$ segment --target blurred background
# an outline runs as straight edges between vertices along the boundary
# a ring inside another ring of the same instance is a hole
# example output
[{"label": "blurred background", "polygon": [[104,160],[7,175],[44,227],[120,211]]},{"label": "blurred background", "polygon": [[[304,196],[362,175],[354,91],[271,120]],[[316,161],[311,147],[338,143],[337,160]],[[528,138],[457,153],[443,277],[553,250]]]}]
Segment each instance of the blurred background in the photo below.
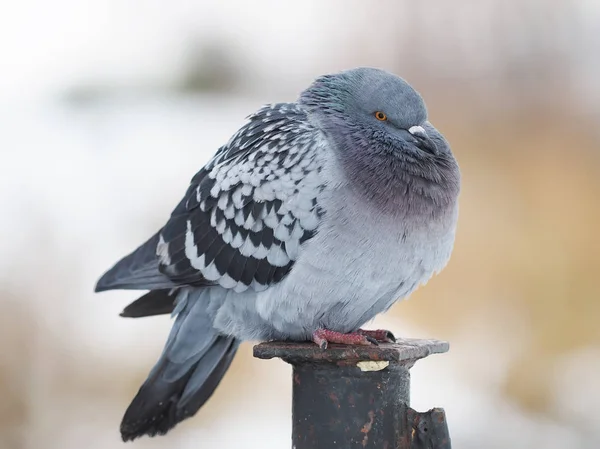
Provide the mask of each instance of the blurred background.
[{"label": "blurred background", "polygon": [[[454,255],[448,268],[417,293],[370,326],[391,328],[397,335],[450,340],[451,352],[419,362],[413,370],[412,406],[419,410],[444,406],[455,448],[600,448],[600,236],[600,4],[594,0],[490,0],[441,2],[320,0],[296,1],[219,1],[28,0],[3,4],[0,22],[0,314],[0,449],[121,448],[118,428],[122,414],[160,352],[171,323],[168,316],[126,321],[117,314],[137,294],[130,292],[91,293],[99,274],[161,227],[195,173],[255,109],[267,102],[293,101],[315,76],[357,66],[378,66],[403,76],[424,95],[432,121],[450,140],[463,172],[460,219]],[[253,360],[250,343],[244,345],[217,393],[199,413],[162,439],[140,439],[132,445],[141,448],[245,447],[266,449],[290,447],[291,370],[282,362]]]}]

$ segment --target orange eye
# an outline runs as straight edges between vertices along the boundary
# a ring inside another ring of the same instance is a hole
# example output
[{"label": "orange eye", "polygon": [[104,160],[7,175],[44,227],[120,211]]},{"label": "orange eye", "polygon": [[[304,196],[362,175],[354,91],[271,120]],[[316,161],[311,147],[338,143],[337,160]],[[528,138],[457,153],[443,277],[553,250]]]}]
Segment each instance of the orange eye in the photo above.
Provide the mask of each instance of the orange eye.
[{"label": "orange eye", "polygon": [[384,113],[380,111],[376,111],[378,112],[375,112],[375,118],[380,121],[386,121],[387,119],[387,115]]}]

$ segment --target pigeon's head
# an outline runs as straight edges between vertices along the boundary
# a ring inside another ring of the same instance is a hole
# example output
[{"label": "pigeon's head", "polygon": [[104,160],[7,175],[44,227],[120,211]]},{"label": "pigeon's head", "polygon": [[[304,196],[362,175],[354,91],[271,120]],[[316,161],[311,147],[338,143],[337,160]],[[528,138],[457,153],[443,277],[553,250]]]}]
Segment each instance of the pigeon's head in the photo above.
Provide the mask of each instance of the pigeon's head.
[{"label": "pigeon's head", "polygon": [[[301,94],[299,101],[307,110],[310,118],[324,133],[332,143],[343,165],[354,179],[361,178],[372,188],[378,179],[384,182],[414,186],[426,196],[435,196],[440,192],[451,191],[451,197],[458,194],[459,174],[458,167],[446,139],[427,121],[427,110],[421,95],[403,79],[383,70],[372,68],[358,68],[318,78],[312,85]],[[399,183],[391,178],[401,178]]]},{"label": "pigeon's head", "polygon": [[437,131],[427,121],[427,110],[421,95],[401,78],[383,70],[372,68],[359,68],[332,75],[326,75],[317,79],[300,97],[300,103],[305,105],[315,117],[321,128],[334,134],[340,132],[345,133],[360,130],[361,134],[356,136],[356,141],[365,140],[374,141],[390,149],[410,154],[416,158],[427,158],[449,151],[448,146]]}]

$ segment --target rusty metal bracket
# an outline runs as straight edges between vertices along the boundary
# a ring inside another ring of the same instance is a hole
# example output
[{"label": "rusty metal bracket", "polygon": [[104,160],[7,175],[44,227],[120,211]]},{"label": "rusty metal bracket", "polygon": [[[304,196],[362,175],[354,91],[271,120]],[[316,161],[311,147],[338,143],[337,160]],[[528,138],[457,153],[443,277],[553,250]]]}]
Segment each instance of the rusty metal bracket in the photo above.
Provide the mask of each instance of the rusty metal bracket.
[{"label": "rusty metal bracket", "polygon": [[261,359],[280,358],[293,366],[292,445],[293,449],[450,449],[451,445],[444,410],[437,407],[421,414],[410,408],[410,369],[416,361],[429,355],[448,351],[449,347],[447,342],[432,340],[402,339],[393,344],[382,344],[378,346],[357,346],[331,345],[324,351],[312,343],[275,342],[262,343],[254,347],[254,356]]}]

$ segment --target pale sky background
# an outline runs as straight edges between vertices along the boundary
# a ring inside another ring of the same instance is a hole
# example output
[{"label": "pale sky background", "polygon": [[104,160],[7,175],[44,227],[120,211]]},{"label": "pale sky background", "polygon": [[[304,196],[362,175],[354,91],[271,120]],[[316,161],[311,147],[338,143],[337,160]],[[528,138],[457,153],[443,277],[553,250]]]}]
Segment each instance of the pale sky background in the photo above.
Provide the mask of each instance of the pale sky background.
[{"label": "pale sky background", "polygon": [[[423,60],[442,77],[455,76],[492,76],[505,61],[495,56],[498,46],[515,58],[527,57],[532,48],[549,46],[570,58],[569,69],[580,79],[581,89],[598,91],[600,40],[600,4],[594,0],[527,0],[519,2],[500,2],[489,0],[452,2],[436,1],[435,6],[385,0],[375,8],[356,0],[285,2],[270,0],[221,2],[217,0],[175,0],[168,2],[123,0],[88,1],[66,0],[27,0],[18,2],[4,1],[0,18],[0,51],[3,69],[0,78],[0,98],[11,98],[19,101],[84,83],[113,83],[117,85],[138,85],[169,82],[185,64],[186,46],[190,39],[225,43],[234,54],[238,63],[247,69],[247,86],[256,88],[257,83],[289,86],[309,80],[323,68],[334,70],[347,66],[352,59],[348,52],[353,48],[367,53],[370,64],[387,65],[394,57],[389,48],[397,43],[388,36],[406,41],[403,47],[418,49]],[[528,38],[525,46],[523,31],[539,30],[539,40]],[[524,26],[529,17],[535,17],[537,22]],[[390,18],[390,9],[398,14]],[[557,61],[557,71],[564,61]]]}]

